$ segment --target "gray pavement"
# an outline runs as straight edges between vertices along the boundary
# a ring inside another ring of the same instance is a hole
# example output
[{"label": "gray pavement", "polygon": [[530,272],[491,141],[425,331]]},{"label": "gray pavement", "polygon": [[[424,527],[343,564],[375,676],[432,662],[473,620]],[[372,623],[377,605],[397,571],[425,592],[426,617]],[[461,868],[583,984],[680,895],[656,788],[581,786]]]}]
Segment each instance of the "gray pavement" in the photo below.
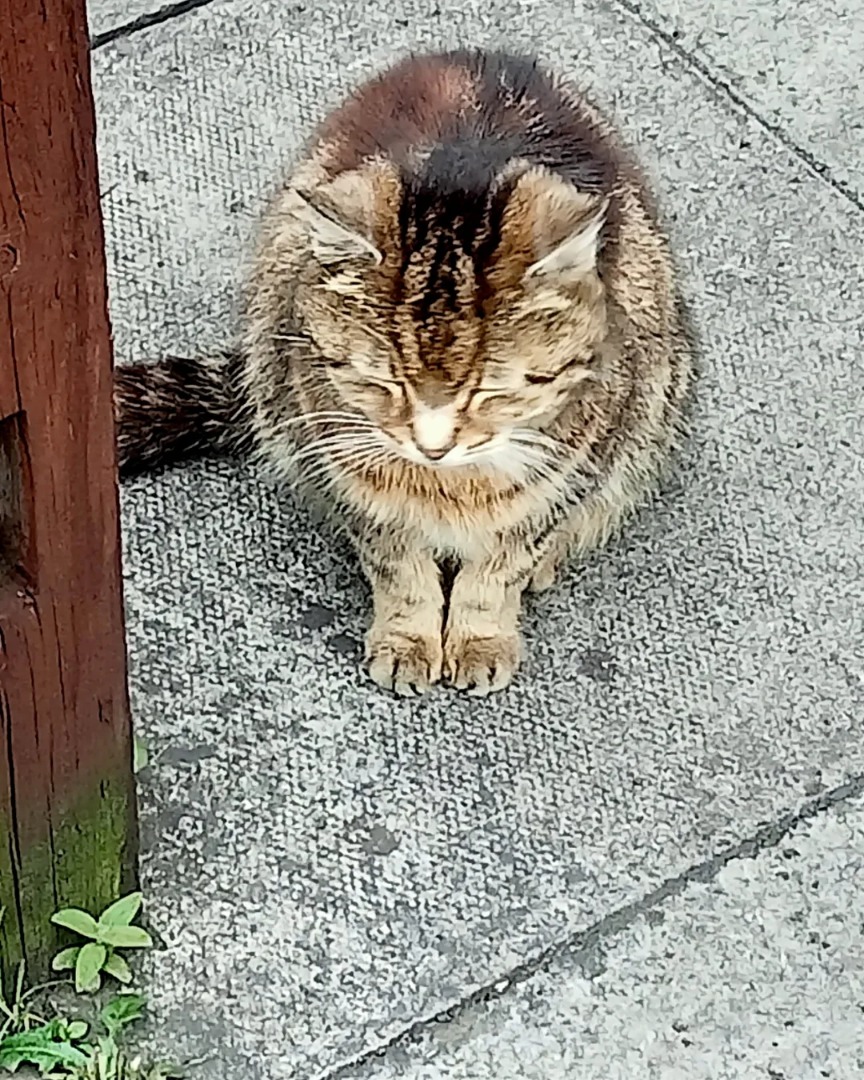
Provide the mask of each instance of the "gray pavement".
[{"label": "gray pavement", "polygon": [[441,690],[420,703],[396,701],[366,682],[357,662],[369,600],[350,552],[311,523],[303,509],[241,464],[200,464],[126,484],[123,496],[130,666],[136,719],[156,758],[141,779],[144,890],[164,944],[145,970],[154,1010],[153,1045],[203,1061],[191,1074],[209,1080],[321,1080],[338,1077],[587,1080],[851,1080],[864,1074],[864,648],[864,410],[861,405],[864,254],[860,128],[864,105],[853,53],[864,22],[863,4],[750,4],[616,0],[567,5],[552,0],[308,2],[221,0],[184,12],[179,4],[137,31],[126,24],[158,11],[158,3],[91,0],[102,180],[117,360],[216,347],[231,339],[254,216],[317,117],[357,80],[408,48],[482,42],[528,48],[573,77],[611,109],[653,176],[703,347],[693,436],[665,493],[615,542],[532,607],[526,628],[533,655],[523,675],[503,697],[481,703]]}]

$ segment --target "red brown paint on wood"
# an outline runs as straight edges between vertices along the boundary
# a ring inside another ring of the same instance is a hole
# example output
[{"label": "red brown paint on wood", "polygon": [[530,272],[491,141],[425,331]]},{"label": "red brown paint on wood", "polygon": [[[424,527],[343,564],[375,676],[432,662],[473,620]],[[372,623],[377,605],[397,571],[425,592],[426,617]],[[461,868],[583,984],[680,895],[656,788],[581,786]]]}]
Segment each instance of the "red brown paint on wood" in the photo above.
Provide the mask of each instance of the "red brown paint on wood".
[{"label": "red brown paint on wood", "polygon": [[0,904],[15,896],[0,937],[0,958],[8,967],[18,950],[26,952],[31,976],[43,968],[50,940],[36,930],[54,903],[106,902],[128,873],[135,835],[129,708],[127,696],[119,553],[118,505],[111,398],[112,363],[84,0],[0,0],[0,500],[0,549],[6,564],[0,566]]}]

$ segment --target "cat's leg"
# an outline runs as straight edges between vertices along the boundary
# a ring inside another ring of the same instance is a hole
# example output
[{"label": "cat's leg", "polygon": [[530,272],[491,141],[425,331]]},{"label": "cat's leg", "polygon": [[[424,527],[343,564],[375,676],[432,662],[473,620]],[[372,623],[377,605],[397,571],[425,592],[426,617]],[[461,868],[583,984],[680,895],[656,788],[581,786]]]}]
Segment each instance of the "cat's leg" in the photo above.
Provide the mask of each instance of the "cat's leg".
[{"label": "cat's leg", "polygon": [[366,640],[366,654],[370,675],[377,684],[403,695],[421,694],[440,679],[442,667],[442,639],[444,600],[439,569],[432,554],[398,535],[375,534],[358,540],[360,559],[373,591],[373,621]]},{"label": "cat's leg", "polygon": [[605,498],[600,493],[588,497],[573,509],[567,517],[552,531],[546,543],[544,552],[538,559],[532,571],[528,584],[529,590],[536,593],[552,588],[562,566],[572,557],[583,555],[596,548],[603,546],[620,525],[622,517],[631,509],[632,503],[625,504]]},{"label": "cat's leg", "polygon": [[456,574],[451,592],[444,638],[444,675],[453,686],[479,696],[502,689],[509,684],[521,660],[522,648],[519,624],[523,594],[537,560],[537,550],[514,536],[502,539],[500,550],[478,560],[465,562]]},{"label": "cat's leg", "polygon": [[455,687],[480,695],[502,689],[509,684],[521,660],[522,648],[519,626],[523,593],[528,588],[536,591],[553,583],[560,564],[570,553],[583,553],[603,544],[617,527],[628,507],[599,495],[590,495],[559,519],[531,536],[516,531],[501,538],[498,549],[475,561],[467,561],[458,572],[453,584],[444,636],[444,675]]}]

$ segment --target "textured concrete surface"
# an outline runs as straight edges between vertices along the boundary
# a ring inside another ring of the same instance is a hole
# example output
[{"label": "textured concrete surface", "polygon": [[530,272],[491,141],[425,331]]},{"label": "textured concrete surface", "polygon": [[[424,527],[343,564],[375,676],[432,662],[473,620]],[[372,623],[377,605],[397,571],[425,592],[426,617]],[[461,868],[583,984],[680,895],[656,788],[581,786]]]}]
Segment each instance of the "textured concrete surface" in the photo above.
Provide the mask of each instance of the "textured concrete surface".
[{"label": "textured concrete surface", "polygon": [[[256,211],[316,117],[356,80],[410,46],[502,42],[531,49],[587,86],[613,110],[653,175],[703,346],[693,438],[663,496],[606,552],[592,559],[531,610],[527,630],[534,653],[522,678],[503,698],[478,704],[442,690],[421,703],[395,701],[366,682],[357,662],[369,601],[350,553],[313,526],[302,509],[238,464],[200,465],[129,483],[123,494],[132,689],[138,723],[156,756],[141,785],[148,909],[166,944],[146,970],[155,1009],[154,1041],[182,1056],[206,1057],[197,1074],[212,1080],[324,1078],[368,1057],[367,1075],[530,1077],[517,1061],[541,1054],[536,1076],[798,1077],[854,1076],[860,1051],[845,1026],[863,997],[860,942],[849,929],[847,974],[836,978],[829,949],[795,957],[773,994],[771,955],[796,932],[797,892],[775,885],[767,851],[801,809],[823,808],[809,827],[846,837],[838,846],[808,846],[805,873],[833,882],[860,873],[860,834],[842,822],[844,801],[864,786],[861,497],[864,492],[864,421],[860,404],[864,219],[855,204],[656,32],[618,3],[586,3],[564,26],[557,2],[418,0],[299,4],[222,0],[99,47],[93,55],[117,358],[214,347],[232,337],[241,271]],[[783,1034],[799,1064],[765,1064],[757,1012],[739,991],[745,972],[728,961],[741,934],[740,902],[764,925],[759,965],[766,1032],[786,1022],[785,1001],[798,1001],[802,1030],[826,1032],[825,1041]],[[701,1028],[705,1060],[656,1057],[669,1034],[646,1005],[686,1000],[718,1022]],[[608,998],[585,999],[565,945],[608,921]],[[690,868],[727,861],[714,887],[672,887]],[[693,942],[713,925],[711,944],[667,954],[680,934]],[[650,997],[634,972],[648,970],[643,948],[653,949]],[[455,1018],[424,1035],[424,1023],[445,1012]],[[831,883],[827,906],[847,903]],[[490,987],[499,1003],[476,1011]],[[619,932],[613,913],[634,912]]]},{"label": "textured concrete surface", "polygon": [[718,868],[708,865],[693,879],[609,917],[566,946],[537,973],[495,991],[493,998],[472,1003],[451,1021],[436,1022],[389,1051],[384,1060],[341,1073],[355,1080],[574,1080],[747,1080],[751,1077],[854,1080],[864,1075],[864,929],[860,901],[864,888],[864,801],[859,800],[794,828],[774,847]]},{"label": "textured concrete surface", "polygon": [[827,179],[836,183],[864,205],[864,83],[861,78],[861,58],[864,54],[864,22],[860,0],[791,0],[739,4],[726,0],[619,0],[634,15],[673,39],[674,46],[702,63],[707,79],[731,92],[752,108],[762,121]]},{"label": "textured concrete surface", "polygon": [[117,30],[145,16],[154,16],[168,6],[156,0],[99,0],[95,2],[88,0],[88,16],[91,35],[98,35]]}]

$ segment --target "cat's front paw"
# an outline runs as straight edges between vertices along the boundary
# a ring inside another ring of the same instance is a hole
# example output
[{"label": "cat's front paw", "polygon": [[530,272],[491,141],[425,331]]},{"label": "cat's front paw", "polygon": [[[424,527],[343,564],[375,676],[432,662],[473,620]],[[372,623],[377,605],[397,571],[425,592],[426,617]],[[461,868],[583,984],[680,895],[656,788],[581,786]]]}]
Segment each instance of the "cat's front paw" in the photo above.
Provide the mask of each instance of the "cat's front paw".
[{"label": "cat's front paw", "polygon": [[380,686],[403,696],[413,696],[424,693],[441,678],[442,664],[442,645],[439,637],[394,631],[373,626],[367,638],[366,655],[370,677]]},{"label": "cat's front paw", "polygon": [[487,636],[474,636],[455,633],[446,635],[444,646],[444,675],[448,682],[456,688],[475,696],[481,696],[504,689],[511,681],[520,663],[522,651],[520,635],[515,633]]}]

